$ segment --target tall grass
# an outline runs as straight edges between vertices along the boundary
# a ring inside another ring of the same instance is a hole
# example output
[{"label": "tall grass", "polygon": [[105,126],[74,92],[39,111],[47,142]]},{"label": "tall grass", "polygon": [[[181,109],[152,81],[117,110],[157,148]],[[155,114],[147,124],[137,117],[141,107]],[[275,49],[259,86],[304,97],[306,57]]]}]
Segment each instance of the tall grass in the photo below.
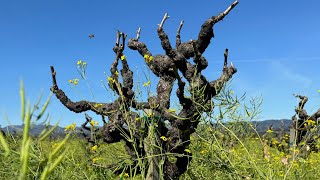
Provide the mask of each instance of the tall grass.
[{"label": "tall grass", "polygon": [[[294,148],[290,149],[289,144],[283,141],[281,146],[285,146],[285,151],[281,150],[279,143],[271,147],[267,146],[273,143],[275,134],[271,131],[262,136],[256,133],[254,126],[249,122],[259,113],[260,100],[250,105],[242,103],[231,93],[230,89],[224,89],[222,93],[232,106],[216,103],[217,113],[204,115],[196,132],[191,137],[191,143],[188,149],[193,155],[187,171],[180,179],[301,179],[317,179],[320,175],[320,153],[313,151],[308,152],[308,156],[305,156],[303,149]],[[172,162],[177,155],[163,152],[158,144],[159,140],[150,134],[149,145],[156,149],[153,153],[146,157],[130,157],[124,148],[124,142],[112,144],[105,144],[96,138],[94,143],[99,144],[93,152],[93,147],[87,141],[76,136],[76,129],[66,131],[66,138],[54,138],[49,135],[57,128],[58,123],[51,128],[47,128],[37,137],[30,136],[29,132],[32,124],[42,120],[50,102],[51,94],[39,110],[39,115],[33,115],[41,103],[40,99],[34,106],[24,99],[25,93],[22,81],[20,91],[21,99],[21,115],[24,125],[23,134],[12,134],[8,132],[3,136],[0,132],[0,177],[4,179],[101,179],[144,179],[136,173],[138,168],[144,172],[148,171],[145,167],[152,157],[159,157],[159,176],[163,175],[162,169],[163,157],[168,157]],[[113,173],[115,162],[119,168],[124,167],[129,173],[123,172],[120,176]],[[134,126],[127,137],[134,142],[133,134]],[[236,117],[242,119],[242,121],[236,121]],[[138,162],[134,166],[133,160]],[[92,127],[93,132],[95,127]]]},{"label": "tall grass", "polygon": [[[48,176],[53,170],[63,159],[65,154],[65,150],[61,153],[60,151],[63,149],[65,144],[69,137],[69,135],[66,136],[60,145],[55,148],[49,155],[47,159],[41,160],[41,151],[39,151],[40,154],[34,154],[35,148],[39,148],[40,142],[47,138],[53,130],[44,130],[38,138],[33,139],[30,135],[29,131],[31,127],[31,123],[33,122],[33,114],[38,107],[40,103],[40,99],[33,107],[31,110],[30,100],[25,105],[25,91],[23,81],[21,81],[20,84],[21,110],[21,116],[24,127],[23,128],[22,137],[18,134],[10,134],[10,132],[7,132],[5,137],[0,133],[0,140],[1,144],[5,151],[4,157],[2,163],[6,164],[10,160],[15,163],[11,165],[13,171],[20,166],[19,170],[17,169],[19,173],[18,179],[22,180],[31,178],[40,177],[40,174],[43,180],[48,178]],[[40,110],[39,114],[36,117],[36,121],[40,120],[47,108],[51,98],[52,94],[51,94]],[[31,163],[30,161],[34,161],[34,158],[40,160],[39,165],[38,170],[43,168],[45,170],[38,172],[34,172],[32,167],[30,167]],[[17,143],[16,139],[21,139],[21,141]],[[7,169],[8,167],[2,168]],[[20,148],[20,151],[17,150]],[[16,173],[13,174],[16,175]]]}]

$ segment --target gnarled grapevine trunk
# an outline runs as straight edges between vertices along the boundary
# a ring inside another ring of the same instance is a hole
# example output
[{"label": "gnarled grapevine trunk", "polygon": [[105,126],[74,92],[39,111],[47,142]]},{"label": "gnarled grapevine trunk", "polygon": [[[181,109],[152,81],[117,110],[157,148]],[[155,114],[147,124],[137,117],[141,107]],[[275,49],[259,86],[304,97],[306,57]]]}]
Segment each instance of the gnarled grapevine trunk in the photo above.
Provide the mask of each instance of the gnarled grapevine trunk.
[{"label": "gnarled grapevine trunk", "polygon": [[[148,179],[161,179],[161,173],[164,179],[176,179],[187,170],[187,167],[192,158],[192,154],[188,149],[190,142],[190,135],[195,132],[198,124],[203,113],[210,112],[214,109],[213,101],[213,97],[219,94],[225,83],[230,80],[237,71],[233,64],[228,67],[228,48],[224,54],[224,64],[221,75],[217,80],[209,81],[201,72],[208,67],[208,62],[202,54],[204,53],[214,35],[213,26],[224,18],[239,2],[235,1],[223,12],[216,16],[213,16],[204,22],[196,39],[182,43],[180,32],[184,23],[182,20],[176,33],[176,48],[172,47],[168,37],[163,28],[165,21],[170,17],[166,13],[157,29],[160,42],[166,54],[158,55],[153,55],[148,49],[146,44],[140,41],[141,28],[137,32],[137,36],[128,40],[128,47],[132,50],[138,51],[151,71],[159,78],[156,91],[156,95],[148,98],[147,102],[137,102],[135,98],[135,93],[133,90],[133,73],[130,69],[124,54],[126,36],[123,32],[118,32],[115,46],[113,49],[116,55],[110,70],[111,75],[108,80],[108,85],[119,96],[113,103],[105,103],[85,101],[73,102],[58,86],[56,79],[56,71],[51,67],[53,83],[51,90],[66,108],[76,113],[91,111],[109,119],[101,129],[102,138],[107,143],[112,143],[124,140],[128,152],[136,164],[142,158],[148,159],[148,171],[143,175]],[[173,86],[176,81],[178,82],[178,87],[176,91],[176,95],[182,108],[180,112],[176,112],[170,109],[170,97],[173,90]],[[184,95],[186,80],[189,84],[190,98]],[[175,154],[176,162],[169,161],[165,154]],[[142,116],[131,109],[148,111],[146,116]],[[119,74],[117,68],[120,60],[122,67]],[[119,75],[122,75],[122,82],[119,81]],[[193,63],[189,62],[190,58],[193,58]],[[166,120],[169,125],[164,125]],[[178,73],[182,73],[182,78]]]}]

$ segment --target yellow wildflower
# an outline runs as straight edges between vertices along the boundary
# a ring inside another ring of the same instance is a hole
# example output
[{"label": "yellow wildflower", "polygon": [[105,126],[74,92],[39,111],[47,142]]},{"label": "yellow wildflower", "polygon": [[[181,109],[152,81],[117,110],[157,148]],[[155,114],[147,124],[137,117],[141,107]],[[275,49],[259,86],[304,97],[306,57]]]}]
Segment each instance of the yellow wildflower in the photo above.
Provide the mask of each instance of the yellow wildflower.
[{"label": "yellow wildflower", "polygon": [[93,106],[96,108],[101,107],[103,104],[102,103],[98,103]]},{"label": "yellow wildflower", "polygon": [[108,77],[108,81],[111,83],[114,83],[115,81],[112,77]]},{"label": "yellow wildflower", "polygon": [[51,146],[54,150],[59,144],[55,142],[55,144],[54,142]]},{"label": "yellow wildflower", "polygon": [[149,63],[153,60],[153,56],[148,56],[150,55],[146,54],[145,53],[144,58],[147,63]]},{"label": "yellow wildflower", "polygon": [[183,150],[188,153],[191,153],[191,151],[192,150],[188,149]]},{"label": "yellow wildflower", "polygon": [[80,80],[76,78],[76,79],[73,80],[73,84],[76,85],[77,85],[79,81]]},{"label": "yellow wildflower", "polygon": [[119,58],[122,60],[126,60],[126,57],[127,56],[123,55]]},{"label": "yellow wildflower", "polygon": [[98,125],[98,122],[93,120],[91,120],[90,123],[91,126]]},{"label": "yellow wildflower", "polygon": [[313,125],[311,126],[315,125],[315,121],[314,121],[310,119],[309,119],[305,121],[307,124],[308,125]]},{"label": "yellow wildflower", "polygon": [[71,125],[66,126],[64,131],[73,130],[71,131],[75,130],[76,126],[76,123],[72,123]]},{"label": "yellow wildflower", "polygon": [[116,70],[115,75],[118,76],[119,74],[118,70],[117,72]]},{"label": "yellow wildflower", "polygon": [[143,84],[144,87],[149,86],[151,82],[150,81],[150,80],[146,82]]},{"label": "yellow wildflower", "polygon": [[200,153],[201,154],[203,155],[208,153],[208,151],[206,150],[201,150]]},{"label": "yellow wildflower", "polygon": [[270,129],[269,130],[268,128],[267,133],[273,133],[274,131]]},{"label": "yellow wildflower", "polygon": [[164,140],[162,141],[167,141],[169,139],[164,136],[161,136],[160,139]]},{"label": "yellow wildflower", "polygon": [[177,111],[174,109],[168,109],[168,112],[171,113],[175,113]]},{"label": "yellow wildflower", "polygon": [[78,60],[77,63],[77,65],[81,65],[82,64],[82,60]]},{"label": "yellow wildflower", "polygon": [[69,83],[73,83],[73,80],[69,79],[71,80],[68,80]]},{"label": "yellow wildflower", "polygon": [[98,146],[96,145],[94,145],[91,149],[92,152],[95,152],[97,150]]},{"label": "yellow wildflower", "polygon": [[129,174],[128,173],[124,173],[123,177],[129,177]]},{"label": "yellow wildflower", "polygon": [[97,158],[93,158],[92,161],[94,163],[95,163],[101,158],[95,157]]}]

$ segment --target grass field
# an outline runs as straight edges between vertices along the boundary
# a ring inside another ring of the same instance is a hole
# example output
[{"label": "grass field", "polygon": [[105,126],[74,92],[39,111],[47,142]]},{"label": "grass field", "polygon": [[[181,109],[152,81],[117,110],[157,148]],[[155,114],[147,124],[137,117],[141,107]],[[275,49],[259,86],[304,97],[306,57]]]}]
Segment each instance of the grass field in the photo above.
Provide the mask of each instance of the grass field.
[{"label": "grass field", "polygon": [[[50,101],[51,96],[47,99],[42,108],[38,108],[38,116],[34,115],[35,111],[29,103],[25,103],[23,84],[21,83],[20,95],[22,104],[21,115],[25,125],[22,133],[13,135],[9,133],[4,134],[0,133],[0,179],[80,179],[143,179],[137,169],[143,169],[145,160],[141,157],[135,159],[128,155],[124,147],[124,142],[106,144],[101,140],[97,140],[93,137],[94,143],[90,143],[84,138],[79,138],[75,123],[65,127],[65,138],[53,138],[49,136],[57,125],[50,129],[46,129],[37,137],[30,136],[29,132],[31,123],[40,122]],[[283,134],[280,138],[271,130],[266,131],[264,135],[259,135],[251,123],[243,118],[242,122],[234,120],[222,123],[218,119],[214,124],[204,120],[190,138],[191,143],[185,151],[192,152],[192,159],[187,170],[179,179],[199,179],[272,179],[317,179],[320,175],[320,153],[306,148],[308,146],[290,147],[288,134]],[[244,106],[246,117],[255,116],[259,111],[255,108]],[[161,154],[168,157],[169,161],[174,161],[179,154]],[[229,115],[238,111],[239,106],[229,108]],[[118,169],[126,169],[126,172],[114,174]],[[315,149],[319,149],[320,141],[315,141]],[[90,123],[92,131],[96,127],[96,123]],[[137,166],[134,161],[142,162]],[[234,113],[232,117],[240,117]],[[40,101],[34,107],[38,107]],[[228,112],[223,115],[228,116]]]},{"label": "grass field", "polygon": [[[306,157],[302,149],[293,149],[288,147],[286,151],[280,151],[276,148],[264,146],[261,139],[257,137],[246,137],[241,140],[231,136],[227,137],[225,133],[223,134],[208,125],[199,127],[198,132],[193,135],[191,139],[191,145],[189,149],[193,154],[192,160],[187,171],[180,179],[317,179],[320,174],[319,168],[320,160],[320,154],[316,152],[310,152]],[[29,161],[27,165],[26,179],[41,179],[46,169],[55,168],[45,177],[51,179],[143,179],[138,175],[134,176],[134,167],[130,167],[132,160],[126,153],[123,142],[112,144],[99,143],[99,146],[94,146],[88,143],[85,139],[81,139],[69,132],[70,136],[52,158],[52,154],[61,144],[66,139],[53,139],[47,138],[41,141],[37,138],[30,138],[29,149]],[[17,179],[23,171],[22,160],[24,153],[21,151],[23,136],[6,136],[5,139],[8,145],[10,153],[6,156],[4,147],[0,145],[0,175],[1,179]],[[120,166],[125,166],[132,169],[131,173],[123,173],[121,176],[112,174],[113,164]],[[61,162],[54,162],[62,155]]]}]

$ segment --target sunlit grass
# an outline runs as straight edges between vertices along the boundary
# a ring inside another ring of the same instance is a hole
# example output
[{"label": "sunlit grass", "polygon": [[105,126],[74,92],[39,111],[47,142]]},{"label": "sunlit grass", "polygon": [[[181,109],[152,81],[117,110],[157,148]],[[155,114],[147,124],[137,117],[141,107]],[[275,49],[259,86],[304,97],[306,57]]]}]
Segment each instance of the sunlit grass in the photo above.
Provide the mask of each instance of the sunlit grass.
[{"label": "sunlit grass", "polygon": [[[276,138],[274,130],[267,130],[263,136],[259,135],[250,121],[259,110],[257,106],[253,108],[244,104],[244,111],[240,110],[241,104],[235,103],[238,99],[230,97],[233,93],[227,90],[221,93],[229,100],[229,105],[217,104],[220,114],[216,117],[209,115],[203,118],[196,132],[190,137],[191,145],[184,151],[192,153],[192,160],[185,174],[179,179],[301,179],[317,179],[320,175],[320,153],[312,150],[306,152],[303,147],[291,148],[288,142],[288,135],[284,134],[281,140]],[[23,133],[11,134],[7,131],[5,136],[0,133],[0,179],[109,179],[143,179],[136,170],[138,165],[142,172],[148,171],[145,167],[148,158],[157,156],[162,157],[167,156],[170,161],[175,161],[176,154],[164,153],[160,150],[158,155],[154,154],[149,157],[139,157],[134,159],[128,155],[124,147],[124,141],[112,144],[108,144],[94,138],[95,144],[90,144],[86,139],[78,137],[75,123],[65,127],[65,138],[60,138],[50,136],[58,126],[57,122],[53,127],[44,129],[38,137],[30,136],[30,127],[44,116],[51,99],[51,93],[40,109],[38,115],[34,116],[36,109],[30,107],[39,107],[41,100],[37,102],[35,106],[31,106],[29,102],[25,100],[25,92],[21,81],[20,93],[21,97],[21,114],[24,126]],[[160,140],[165,142],[167,137],[163,136],[152,139],[152,132],[150,136],[151,145]],[[130,170],[119,175],[112,173],[119,168]],[[92,133],[98,125],[93,119],[90,123]],[[216,120],[215,125],[209,122],[208,118]],[[137,167],[132,167],[133,161],[138,161]],[[241,117],[243,121],[237,121],[233,117]],[[223,121],[223,117],[228,117],[228,121]],[[159,173],[163,174],[161,165]],[[131,134],[126,138],[132,139]],[[245,113],[239,116],[240,111]]]}]

